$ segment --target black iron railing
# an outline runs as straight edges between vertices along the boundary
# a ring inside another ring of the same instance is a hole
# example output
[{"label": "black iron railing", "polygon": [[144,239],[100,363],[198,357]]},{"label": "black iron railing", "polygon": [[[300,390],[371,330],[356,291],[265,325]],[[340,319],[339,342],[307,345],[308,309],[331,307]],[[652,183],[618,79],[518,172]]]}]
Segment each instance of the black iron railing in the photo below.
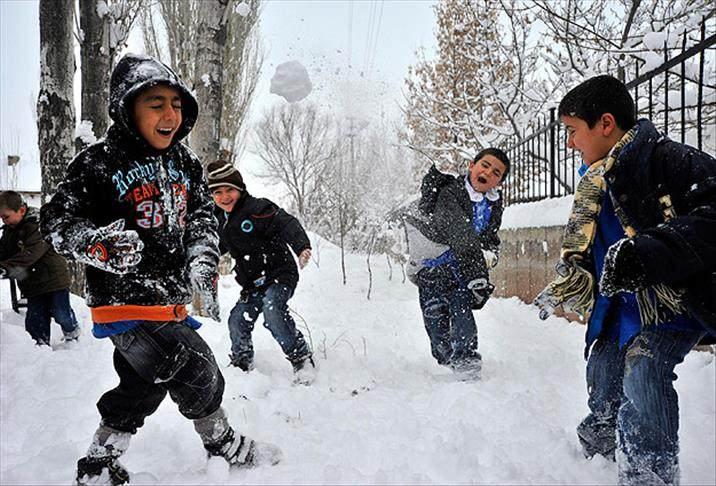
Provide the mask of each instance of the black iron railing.
[{"label": "black iron railing", "polygon": [[[716,85],[709,84],[703,75],[707,55],[712,63],[715,57],[712,47],[716,42],[716,35],[706,36],[706,18],[701,23],[700,42],[686,50],[687,32],[683,33],[683,42],[678,55],[669,59],[669,47],[664,46],[664,61],[660,66],[640,74],[644,60],[635,57],[632,69],[633,79],[625,84],[632,92],[636,105],[638,117],[648,117],[665,134],[676,140],[704,150],[704,133],[712,134],[711,144],[716,136]],[[512,162],[512,169],[510,177],[505,184],[506,203],[526,202],[572,194],[579,177],[577,172],[582,162],[576,153],[566,147],[566,131],[556,118],[556,108],[551,108],[548,114],[539,115],[533,131],[529,133],[523,132],[507,139],[507,152]],[[687,69],[698,57],[698,69],[696,73]]]}]

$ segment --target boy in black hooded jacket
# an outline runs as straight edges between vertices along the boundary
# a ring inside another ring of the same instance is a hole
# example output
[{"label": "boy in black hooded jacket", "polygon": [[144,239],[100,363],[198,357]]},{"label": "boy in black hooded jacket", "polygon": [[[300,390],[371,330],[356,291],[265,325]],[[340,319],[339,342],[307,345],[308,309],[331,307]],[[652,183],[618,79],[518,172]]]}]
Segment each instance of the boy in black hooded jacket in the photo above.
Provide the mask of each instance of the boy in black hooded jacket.
[{"label": "boy in black hooded jacket", "polygon": [[107,469],[112,484],[124,484],[130,477],[117,459],[127,449],[129,438],[159,406],[168,392],[183,415],[192,421],[210,455],[222,456],[232,465],[249,466],[265,460],[277,462],[278,450],[234,433],[221,406],[225,383],[210,348],[195,330],[200,324],[187,315],[186,304],[191,301],[192,290],[200,294],[212,318],[219,321],[216,287],[218,257],[216,223],[199,159],[181,142],[195,124],[198,108],[195,98],[171,69],[150,57],[127,55],[118,62],[110,81],[110,114],[113,122],[104,139],[82,151],[68,167],[66,178],[51,201],[42,208],[41,229],[60,253],[87,264],[86,299],[94,321],[93,334],[98,338],[109,337],[115,346],[114,365],[120,379],[119,385],[102,396],[97,404],[102,420],[86,456],[78,460],[77,483],[95,483]]},{"label": "boy in black hooded jacket", "polygon": [[289,248],[298,256],[299,265],[303,268],[309,261],[311,254],[309,239],[299,221],[267,199],[253,197],[248,192],[239,171],[227,161],[216,161],[207,166],[209,188],[217,206],[215,213],[219,222],[220,251],[230,252],[235,261],[236,280],[242,287],[241,297],[231,312],[229,319],[229,328],[232,344],[231,363],[246,372],[253,370],[254,353],[251,335],[254,325],[260,314],[264,313],[264,324],[270,331],[291,363],[296,374],[296,382],[309,385],[315,377],[315,368],[310,347],[299,330],[289,312],[287,302],[293,294],[299,279],[297,266]]}]

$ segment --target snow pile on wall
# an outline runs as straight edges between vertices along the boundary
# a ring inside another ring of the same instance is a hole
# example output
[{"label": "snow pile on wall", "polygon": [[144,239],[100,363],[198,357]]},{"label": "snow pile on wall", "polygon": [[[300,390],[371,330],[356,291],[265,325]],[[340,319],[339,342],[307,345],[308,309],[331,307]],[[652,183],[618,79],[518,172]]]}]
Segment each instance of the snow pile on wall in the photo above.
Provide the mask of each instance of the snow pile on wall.
[{"label": "snow pile on wall", "polygon": [[539,227],[558,226],[566,224],[572,206],[573,198],[572,194],[564,197],[552,198],[528,203],[512,204],[505,208],[501,228],[504,229],[512,229],[534,227]]}]

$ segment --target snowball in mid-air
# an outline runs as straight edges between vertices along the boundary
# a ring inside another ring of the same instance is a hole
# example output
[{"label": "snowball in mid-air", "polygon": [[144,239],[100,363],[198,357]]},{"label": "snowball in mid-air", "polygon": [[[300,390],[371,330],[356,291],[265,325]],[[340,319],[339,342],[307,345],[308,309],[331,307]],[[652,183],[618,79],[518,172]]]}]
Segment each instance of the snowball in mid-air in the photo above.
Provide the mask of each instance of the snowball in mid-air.
[{"label": "snowball in mid-air", "polygon": [[289,102],[296,102],[302,100],[312,91],[312,84],[306,69],[299,61],[288,61],[277,66],[274,76],[271,78],[270,93],[276,94],[283,97]]}]

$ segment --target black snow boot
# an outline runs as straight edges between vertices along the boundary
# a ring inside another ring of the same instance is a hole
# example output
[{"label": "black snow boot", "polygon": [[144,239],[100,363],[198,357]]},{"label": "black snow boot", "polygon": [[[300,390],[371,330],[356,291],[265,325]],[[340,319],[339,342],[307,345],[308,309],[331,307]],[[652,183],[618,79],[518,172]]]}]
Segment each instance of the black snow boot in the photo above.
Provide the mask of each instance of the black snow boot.
[{"label": "black snow boot", "polygon": [[294,383],[309,386],[315,381],[317,374],[315,364],[312,358],[312,355],[308,355],[296,360],[291,360],[294,373]]},{"label": "black snow boot", "polygon": [[264,465],[275,465],[281,460],[281,451],[275,446],[265,443],[257,442],[243,435],[236,435],[232,427],[230,427],[224,410],[220,408],[206,417],[194,420],[194,427],[199,434],[210,457],[215,456],[223,457],[232,467],[241,468],[249,468]]},{"label": "black snow boot", "polygon": [[252,357],[248,356],[238,356],[233,354],[229,354],[231,366],[237,367],[243,371],[248,373],[254,369],[254,361]]},{"label": "black snow boot", "polygon": [[110,484],[114,486],[124,485],[129,483],[129,473],[116,458],[110,457],[93,458],[91,457],[84,457],[78,460],[77,467],[76,485],[83,486],[93,484]]},{"label": "black snow boot", "polygon": [[615,463],[615,453],[617,445],[616,436],[616,424],[612,421],[599,421],[592,413],[577,426],[577,433],[585,458],[590,459],[598,454]]},{"label": "black snow boot", "polygon": [[129,483],[129,473],[118,460],[128,447],[131,433],[118,430],[105,425],[100,425],[95,434],[86,456],[78,460],[77,467],[76,484],[80,486],[88,485],[105,484],[115,486]]}]

